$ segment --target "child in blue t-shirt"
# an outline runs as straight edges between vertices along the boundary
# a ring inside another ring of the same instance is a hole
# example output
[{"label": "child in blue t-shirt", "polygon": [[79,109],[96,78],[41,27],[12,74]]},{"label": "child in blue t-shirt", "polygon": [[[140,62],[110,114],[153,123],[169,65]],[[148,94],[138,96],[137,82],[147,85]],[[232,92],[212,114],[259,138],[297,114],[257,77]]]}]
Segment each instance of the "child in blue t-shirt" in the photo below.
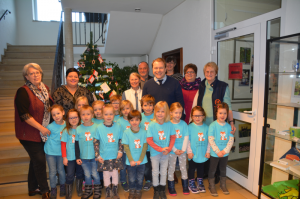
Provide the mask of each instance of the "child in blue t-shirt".
[{"label": "child in blue t-shirt", "polygon": [[47,128],[51,133],[48,137],[48,138],[44,146],[44,150],[46,154],[46,158],[48,165],[49,171],[49,175],[51,190],[51,197],[55,197],[55,199],[57,195],[56,180],[56,176],[57,172],[59,174],[60,188],[60,195],[61,197],[65,196],[66,193],[65,188],[65,172],[64,168],[62,155],[61,150],[61,143],[60,139],[61,139],[62,132],[66,125],[64,119],[63,121],[63,117],[65,113],[63,107],[59,105],[56,104],[49,108],[54,121],[52,123],[47,126]]},{"label": "child in blue t-shirt", "polygon": [[[149,124],[147,134],[147,142],[150,147],[150,151],[152,166],[152,173],[154,193],[154,198],[158,198],[159,196],[162,198],[166,198],[165,189],[168,164],[169,153],[172,149],[176,139],[175,130],[173,125],[170,121],[169,108],[167,102],[163,101],[159,101],[155,106],[154,111],[154,116],[153,121]],[[158,178],[160,173],[160,179]]]},{"label": "child in blue t-shirt", "polygon": [[[117,121],[117,122],[120,126],[122,130],[122,134],[126,129],[129,129],[130,128],[130,124],[128,120],[128,115],[130,111],[134,109],[132,103],[128,100],[123,100],[120,104],[120,117]],[[125,192],[127,192],[129,191],[129,187],[127,182],[126,163],[125,164],[126,159],[126,155],[125,150],[122,157],[123,168],[124,169],[120,170],[120,181],[123,188]]]},{"label": "child in blue t-shirt", "polygon": [[122,96],[120,95],[114,95],[110,97],[110,102],[112,105],[114,109],[114,122],[115,124],[120,117],[120,104],[122,100]]},{"label": "child in blue t-shirt", "polygon": [[143,181],[144,177],[145,165],[147,162],[146,152],[148,145],[146,139],[147,135],[145,130],[139,127],[141,120],[141,113],[136,110],[132,110],[128,115],[128,119],[130,123],[131,127],[123,132],[122,143],[127,154],[126,158],[126,162],[129,182],[129,198],[141,199],[142,195]]},{"label": "child in blue t-shirt", "polygon": [[[94,145],[95,153],[94,155],[98,161],[98,171],[103,171],[103,175],[104,185],[106,188],[106,198],[119,198],[118,193],[118,170],[122,169],[123,167],[121,158],[123,154],[123,147],[121,141],[122,135],[123,133],[119,124],[113,122],[114,118],[114,109],[112,105],[108,104],[103,107],[103,116],[104,122],[98,125],[95,139],[94,140]],[[112,180],[112,186],[111,183],[111,178]]]},{"label": "child in blue t-shirt", "polygon": [[75,171],[76,173],[76,184],[80,184],[77,190],[77,193],[80,197],[82,194],[82,184],[84,176],[83,170],[81,166],[76,163],[75,150],[75,143],[76,129],[79,124],[80,126],[80,119],[79,112],[75,109],[70,109],[67,114],[66,117],[66,126],[63,130],[63,133],[61,139],[61,148],[63,160],[63,163],[66,167],[66,173],[67,171],[66,180],[66,198],[71,198],[72,196],[73,183],[75,175]]},{"label": "child in blue t-shirt", "polygon": [[88,198],[93,195],[92,186],[92,177],[94,181],[94,194],[93,198],[101,198],[101,185],[99,175],[97,171],[97,164],[95,160],[95,153],[93,143],[93,138],[95,137],[97,128],[98,125],[92,122],[93,115],[93,108],[87,105],[81,106],[80,115],[81,119],[84,123],[76,128],[75,145],[75,150],[76,160],[77,164],[82,165],[84,173],[85,179],[85,192],[81,198]]},{"label": "child in blue t-shirt", "polygon": [[[153,109],[154,111],[155,99],[155,98],[149,94],[145,95],[141,98],[141,106],[143,111],[145,111],[142,114],[141,129],[142,128],[147,131],[150,123],[154,116]],[[149,145],[146,153],[147,159],[148,162],[145,165],[145,173],[144,171],[145,183],[143,189],[147,191],[152,187],[152,168],[150,154],[150,150]]]},{"label": "child in blue t-shirt", "polygon": [[223,102],[216,105],[215,112],[217,120],[210,124],[208,132],[208,137],[211,148],[210,154],[211,156],[210,161],[209,174],[208,172],[209,189],[212,196],[218,196],[215,186],[215,180],[214,178],[218,164],[219,164],[220,174],[220,188],[224,194],[230,194],[226,187],[226,168],[228,160],[228,156],[234,141],[234,137],[231,133],[232,129],[231,126],[226,121],[228,115],[229,109],[228,105]]},{"label": "child in blue t-shirt", "polygon": [[102,101],[98,100],[96,101],[94,101],[92,105],[94,112],[95,118],[92,119],[93,122],[98,125],[101,123],[103,123],[103,116],[102,112],[103,106],[106,104]]},{"label": "child in blue t-shirt", "polygon": [[179,160],[179,165],[181,172],[181,173],[183,192],[185,195],[189,194],[188,183],[188,179],[186,165],[186,150],[189,138],[188,131],[188,127],[184,120],[180,120],[180,119],[182,115],[183,108],[180,103],[176,102],[172,104],[171,103],[170,110],[171,122],[172,122],[175,129],[176,134],[176,138],[175,143],[169,156],[168,177],[168,187],[169,193],[172,197],[177,195],[175,188],[174,174],[176,165],[177,157]]},{"label": "child in blue t-shirt", "polygon": [[[203,182],[205,163],[210,157],[210,146],[208,142],[208,126],[204,122],[206,114],[203,108],[199,106],[192,107],[191,114],[192,122],[188,125],[189,131],[189,141],[187,151],[189,162],[188,176],[189,180],[189,188],[192,193],[206,192]],[[197,186],[196,186],[194,177],[195,175],[195,170],[197,170]]]}]

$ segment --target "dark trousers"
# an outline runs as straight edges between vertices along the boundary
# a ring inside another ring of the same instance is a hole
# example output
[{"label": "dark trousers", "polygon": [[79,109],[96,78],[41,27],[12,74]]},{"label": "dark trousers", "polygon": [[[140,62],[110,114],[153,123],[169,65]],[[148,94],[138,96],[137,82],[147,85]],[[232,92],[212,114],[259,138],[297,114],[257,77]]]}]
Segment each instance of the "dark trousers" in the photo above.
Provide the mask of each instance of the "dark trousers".
[{"label": "dark trousers", "polygon": [[143,184],[144,174],[145,168],[145,164],[141,164],[143,165],[139,165],[133,166],[127,165],[128,178],[129,184],[129,189],[140,190],[142,190]]},{"label": "dark trousers", "polygon": [[29,191],[33,191],[40,187],[40,189],[42,193],[43,194],[49,191],[49,187],[47,182],[46,165],[46,159],[44,151],[44,142],[36,142],[21,140],[19,140],[27,152],[30,158],[29,170],[28,175],[28,189]]},{"label": "dark trousers", "polygon": [[209,169],[208,178],[214,178],[215,176],[215,174],[219,163],[220,175],[222,177],[226,177],[226,168],[228,160],[228,156],[226,157],[218,158],[220,157],[216,158],[218,157],[212,157],[211,155],[210,160],[210,167]]},{"label": "dark trousers", "polygon": [[147,151],[146,154],[148,162],[145,164],[145,171],[144,173],[145,181],[149,181],[152,182],[152,168],[150,156],[150,151]]},{"label": "dark trousers", "polygon": [[[72,160],[74,161],[68,161],[68,166],[66,168],[66,174],[67,172],[66,180],[66,184],[72,184],[74,180],[75,174],[76,173],[76,178],[79,179],[83,179],[84,177],[84,173],[82,167],[76,163],[76,160]],[[75,171],[76,169],[76,172]]]},{"label": "dark trousers", "polygon": [[204,176],[204,172],[205,162],[201,163],[197,163],[195,162],[191,159],[189,162],[188,177],[188,179],[194,179],[195,173],[195,169],[197,169],[197,178],[203,178]]}]

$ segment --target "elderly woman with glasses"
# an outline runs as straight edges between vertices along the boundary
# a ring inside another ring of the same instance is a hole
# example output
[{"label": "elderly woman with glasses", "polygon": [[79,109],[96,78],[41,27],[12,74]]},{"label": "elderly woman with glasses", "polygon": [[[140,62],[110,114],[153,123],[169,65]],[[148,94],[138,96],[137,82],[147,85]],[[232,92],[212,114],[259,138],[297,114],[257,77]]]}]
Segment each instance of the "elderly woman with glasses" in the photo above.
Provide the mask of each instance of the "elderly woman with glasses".
[{"label": "elderly woman with glasses", "polygon": [[35,63],[29,63],[23,67],[23,77],[25,81],[25,84],[17,90],[14,102],[15,110],[15,130],[16,136],[27,152],[30,158],[28,177],[28,186],[29,196],[33,196],[39,194],[46,199],[50,198],[49,193],[49,189],[47,180],[46,165],[46,161],[44,149],[44,144],[47,139],[47,135],[50,135],[50,131],[46,128],[50,121],[50,116],[49,107],[54,103],[49,94],[49,89],[42,81],[43,72],[40,66]]}]

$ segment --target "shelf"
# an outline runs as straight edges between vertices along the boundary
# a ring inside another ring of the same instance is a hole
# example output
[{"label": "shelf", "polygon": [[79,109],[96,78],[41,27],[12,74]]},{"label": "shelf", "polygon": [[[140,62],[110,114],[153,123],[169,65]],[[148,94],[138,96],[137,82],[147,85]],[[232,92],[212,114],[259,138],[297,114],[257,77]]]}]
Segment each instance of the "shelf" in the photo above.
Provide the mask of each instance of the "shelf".
[{"label": "shelf", "polygon": [[282,106],[289,107],[300,108],[300,104],[296,103],[268,103],[269,105],[273,105]]},{"label": "shelf", "polygon": [[300,175],[297,174],[289,170],[283,170],[278,168],[271,165],[272,162],[275,162],[273,161],[267,161],[264,163],[270,165],[270,166],[275,168],[279,170],[289,174],[297,177],[300,178]]},{"label": "shelf", "polygon": [[270,74],[274,74],[285,75],[300,75],[300,70],[297,72],[283,72],[285,71],[281,72],[274,72],[270,71]]},{"label": "shelf", "polygon": [[272,132],[268,132],[267,130],[267,135],[275,136],[276,137],[286,140],[291,141],[296,143],[300,143],[300,139],[297,141],[293,140],[290,136],[291,135],[283,135],[276,133]]}]

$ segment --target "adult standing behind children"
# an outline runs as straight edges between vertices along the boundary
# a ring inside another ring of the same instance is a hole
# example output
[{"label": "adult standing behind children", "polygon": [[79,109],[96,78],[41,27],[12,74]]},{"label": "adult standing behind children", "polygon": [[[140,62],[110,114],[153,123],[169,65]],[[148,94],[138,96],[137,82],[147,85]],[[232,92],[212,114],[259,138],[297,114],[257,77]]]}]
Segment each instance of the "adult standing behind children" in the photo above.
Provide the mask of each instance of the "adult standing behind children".
[{"label": "adult standing behind children", "polygon": [[176,65],[177,61],[176,62],[176,57],[172,56],[168,56],[170,57],[167,57],[166,62],[166,74],[171,77],[172,77],[177,80],[180,81],[181,81],[183,77],[182,74],[178,73],[175,73],[174,69]]},{"label": "adult standing behind children", "polygon": [[35,63],[29,63],[23,67],[23,77],[25,81],[25,85],[18,89],[16,94],[14,103],[15,109],[15,128],[16,136],[27,152],[30,158],[28,177],[28,186],[29,196],[33,196],[37,194],[42,194],[42,198],[46,199],[50,198],[49,191],[49,187],[47,182],[46,163],[44,148],[44,143],[47,139],[47,135],[50,135],[50,131],[46,128],[50,121],[50,114],[49,109],[53,102],[48,92],[49,88],[42,82],[43,71],[39,65]]},{"label": "adult standing behind children", "polygon": [[149,80],[153,78],[153,77],[149,75],[149,67],[147,62],[140,62],[138,65],[138,72],[141,77],[141,89],[143,89],[145,83]]},{"label": "adult standing behind children", "polygon": [[79,72],[77,69],[73,68],[69,68],[66,72],[66,85],[63,85],[55,90],[52,97],[53,97],[55,104],[59,104],[59,105],[63,106],[64,110],[66,114],[70,109],[75,108],[75,103],[78,97],[82,96],[86,96],[88,100],[90,107],[94,101],[93,95],[92,94],[87,88],[79,86],[78,84],[79,80]]},{"label": "adult standing behind children", "polygon": [[153,73],[155,77],[147,81],[144,86],[142,96],[149,94],[155,98],[156,103],[160,101],[166,101],[169,107],[172,103],[176,102],[180,103],[182,107],[184,107],[184,103],[182,91],[179,82],[175,79],[166,75],[166,65],[165,60],[161,58],[156,58],[152,63],[152,65]]}]

